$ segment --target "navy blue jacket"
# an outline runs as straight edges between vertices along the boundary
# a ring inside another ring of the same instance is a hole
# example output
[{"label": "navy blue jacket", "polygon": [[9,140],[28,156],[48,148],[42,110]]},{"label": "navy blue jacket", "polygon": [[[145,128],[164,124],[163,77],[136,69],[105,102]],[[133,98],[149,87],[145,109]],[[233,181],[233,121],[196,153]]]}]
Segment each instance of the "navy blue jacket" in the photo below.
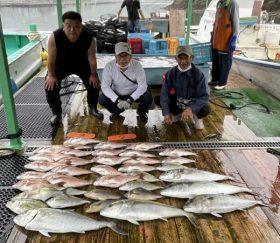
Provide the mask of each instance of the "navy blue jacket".
[{"label": "navy blue jacket", "polygon": [[176,66],[170,69],[165,75],[163,82],[160,96],[160,100],[162,111],[163,116],[171,114],[170,105],[171,102],[176,102],[177,98],[190,99],[191,101],[189,105],[193,113],[196,113],[204,106],[209,103],[209,88],[206,80],[204,75],[200,69],[193,64],[191,64],[191,69],[186,72],[181,72]]}]

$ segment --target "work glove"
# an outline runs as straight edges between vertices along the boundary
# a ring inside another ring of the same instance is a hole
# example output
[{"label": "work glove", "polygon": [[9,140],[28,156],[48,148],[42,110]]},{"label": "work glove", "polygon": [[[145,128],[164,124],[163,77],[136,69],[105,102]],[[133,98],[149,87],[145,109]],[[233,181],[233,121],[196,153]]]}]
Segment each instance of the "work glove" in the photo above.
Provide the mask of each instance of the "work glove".
[{"label": "work glove", "polygon": [[121,109],[129,109],[133,101],[133,98],[131,97],[129,97],[125,100],[120,100],[117,104],[118,108]]},{"label": "work glove", "polygon": [[236,47],[237,36],[235,35],[233,35],[230,40],[229,45],[229,52],[231,52],[235,51]]}]

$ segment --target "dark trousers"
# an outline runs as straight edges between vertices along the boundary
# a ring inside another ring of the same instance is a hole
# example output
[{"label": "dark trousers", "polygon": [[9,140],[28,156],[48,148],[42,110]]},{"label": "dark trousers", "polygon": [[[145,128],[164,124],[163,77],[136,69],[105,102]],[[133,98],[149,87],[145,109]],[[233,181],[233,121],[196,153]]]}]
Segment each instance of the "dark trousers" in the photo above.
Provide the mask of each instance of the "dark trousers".
[{"label": "dark trousers", "polygon": [[[124,111],[124,110],[118,108],[116,103],[114,102],[102,93],[99,98],[99,104],[103,106],[111,113],[118,114]],[[138,108],[139,111],[147,113],[151,105],[152,105],[153,99],[151,95],[147,90],[143,95],[139,97],[139,99],[134,101],[139,103]],[[119,96],[120,99],[125,100],[130,96],[128,95],[126,96]]]},{"label": "dark trousers", "polygon": [[128,20],[128,29],[129,33],[135,33],[140,32],[140,20],[138,19],[134,20]]},{"label": "dark trousers", "polygon": [[232,65],[232,53],[230,52],[228,53],[220,52],[217,50],[213,50],[212,53],[212,71],[211,73],[213,82],[217,82],[218,85],[223,86],[227,84],[228,75]]},{"label": "dark trousers", "polygon": [[[198,119],[201,119],[205,117],[209,114],[210,114],[211,110],[210,106],[211,105],[207,104],[201,108],[195,115],[196,115]],[[173,115],[177,115],[183,112],[183,109],[179,108],[176,103],[177,102],[170,102],[169,107],[170,111]],[[155,104],[160,107],[161,107],[160,100],[160,96],[155,96],[154,99]]]},{"label": "dark trousers", "polygon": [[[58,85],[55,85],[53,90],[45,90],[46,98],[49,105],[54,115],[55,114],[61,114],[62,112],[61,104],[62,104],[59,93],[61,88],[61,84],[62,80],[66,78],[73,73],[67,73],[65,74],[56,76],[58,81]],[[99,88],[97,89],[93,87],[93,86],[89,84],[89,80],[90,74],[86,75],[82,75],[76,74],[77,75],[81,78],[84,85],[87,91],[87,102],[89,107],[96,106],[98,102],[99,92]]]}]

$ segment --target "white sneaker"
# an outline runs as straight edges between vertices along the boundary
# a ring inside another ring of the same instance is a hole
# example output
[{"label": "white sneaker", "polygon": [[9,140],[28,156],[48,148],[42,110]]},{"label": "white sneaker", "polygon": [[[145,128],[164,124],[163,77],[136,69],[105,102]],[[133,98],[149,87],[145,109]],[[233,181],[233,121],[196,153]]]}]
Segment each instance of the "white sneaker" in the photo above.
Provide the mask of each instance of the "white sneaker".
[{"label": "white sneaker", "polygon": [[204,128],[203,120],[202,119],[198,119],[196,115],[193,116],[194,120],[194,126],[196,130],[203,130]]},{"label": "white sneaker", "polygon": [[219,90],[221,90],[225,88],[225,84],[224,86],[216,85],[214,88],[214,89]]}]

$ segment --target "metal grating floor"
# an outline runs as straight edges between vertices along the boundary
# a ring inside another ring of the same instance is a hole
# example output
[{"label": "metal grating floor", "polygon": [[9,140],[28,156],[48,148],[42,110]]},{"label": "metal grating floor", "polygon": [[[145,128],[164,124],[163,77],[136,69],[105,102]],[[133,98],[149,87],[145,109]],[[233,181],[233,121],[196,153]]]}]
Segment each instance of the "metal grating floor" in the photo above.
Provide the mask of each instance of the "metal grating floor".
[{"label": "metal grating floor", "polygon": [[0,243],[5,242],[9,236],[11,230],[14,225],[13,220],[15,214],[11,211],[5,206],[8,201],[18,193],[15,190],[11,189],[4,189],[0,187]]},{"label": "metal grating floor", "polygon": [[[23,131],[22,138],[29,139],[52,139],[55,135],[58,127],[51,127],[49,120],[52,114],[46,101],[44,89],[43,87],[44,79],[43,77],[33,78],[32,82],[28,83],[17,95],[15,99],[16,110],[19,126]],[[2,108],[0,111],[0,137],[5,137],[7,134],[7,129],[4,111]],[[62,105],[62,109],[64,114],[66,113],[68,108],[67,104],[70,100],[72,94],[67,94],[69,95],[61,96]],[[64,93],[74,91],[77,87],[77,83],[73,83],[69,85],[71,83],[66,83],[66,87],[61,89],[61,93]],[[80,79],[72,77],[71,80],[77,81]]]}]

